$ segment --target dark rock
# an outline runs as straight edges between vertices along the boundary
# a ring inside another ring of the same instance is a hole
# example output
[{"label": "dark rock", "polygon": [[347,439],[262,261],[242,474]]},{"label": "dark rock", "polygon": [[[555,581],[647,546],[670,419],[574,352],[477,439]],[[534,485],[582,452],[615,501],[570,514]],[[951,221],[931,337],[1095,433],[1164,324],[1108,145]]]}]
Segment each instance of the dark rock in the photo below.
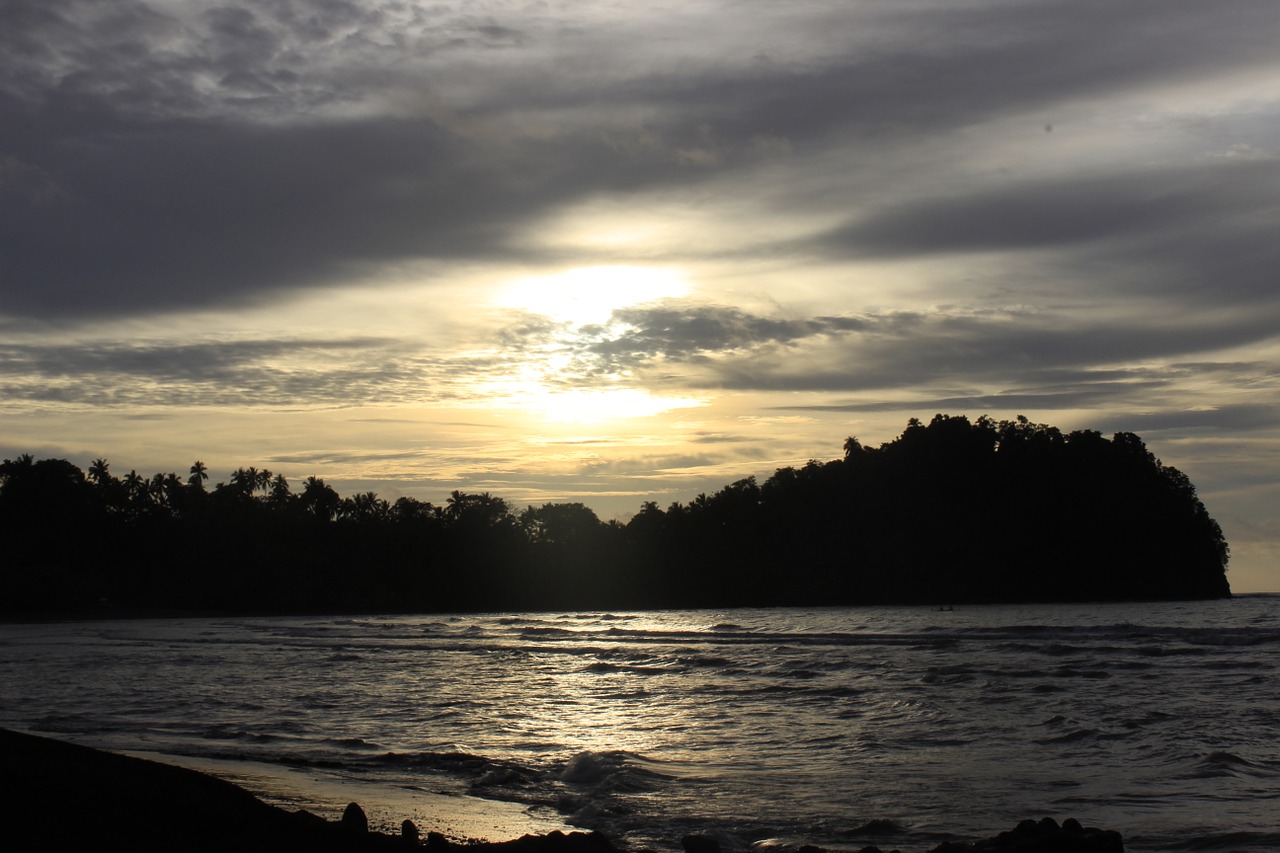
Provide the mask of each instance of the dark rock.
[{"label": "dark rock", "polygon": [[905,832],[902,826],[889,819],[877,818],[868,821],[859,827],[846,833],[853,836],[874,835],[893,835]]},{"label": "dark rock", "polygon": [[484,850],[493,853],[617,853],[616,849],[606,836],[598,832],[577,832],[565,833],[557,830],[544,835],[526,835],[512,841],[482,844],[470,844],[465,846],[466,853],[479,853]]},{"label": "dark rock", "polygon": [[1123,853],[1123,842],[1119,832],[1084,827],[1074,819],[1067,819],[1061,826],[1053,819],[1047,817],[1039,821],[1025,819],[1012,830],[1004,832],[993,838],[971,843],[945,842],[934,849],[931,853]]},{"label": "dark rock", "polygon": [[326,825],[327,821],[323,818],[311,812],[304,809],[299,809],[291,812],[291,816],[297,823],[309,825],[313,826]]},{"label": "dark rock", "polygon": [[358,833],[363,834],[368,832],[368,820],[362,808],[355,802],[348,804],[344,811],[340,822],[343,827]]},{"label": "dark rock", "polygon": [[442,849],[450,846],[450,843],[442,833],[432,831],[427,834],[427,846],[431,849]]},{"label": "dark rock", "polygon": [[685,836],[681,839],[681,843],[686,853],[720,853],[720,843],[715,839],[708,836],[697,834],[691,834]]}]

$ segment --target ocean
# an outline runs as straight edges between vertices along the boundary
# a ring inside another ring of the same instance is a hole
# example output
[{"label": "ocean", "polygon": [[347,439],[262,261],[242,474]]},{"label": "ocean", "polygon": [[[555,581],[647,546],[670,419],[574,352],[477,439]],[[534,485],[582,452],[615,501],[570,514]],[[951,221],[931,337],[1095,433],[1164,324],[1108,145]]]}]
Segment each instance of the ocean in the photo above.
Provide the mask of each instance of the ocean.
[{"label": "ocean", "polygon": [[375,825],[395,830],[403,817],[456,837],[492,838],[559,827],[598,829],[635,849],[676,850],[685,833],[713,834],[727,849],[787,850],[806,842],[843,852],[869,845],[926,851],[944,839],[978,839],[1045,816],[1121,831],[1129,851],[1277,851],[1280,845],[1280,596],[1252,595],[1211,602],[681,611],[336,617],[237,617],[0,625],[0,725],[75,742],[162,758],[229,777],[271,801],[335,815],[349,798],[362,802]]}]

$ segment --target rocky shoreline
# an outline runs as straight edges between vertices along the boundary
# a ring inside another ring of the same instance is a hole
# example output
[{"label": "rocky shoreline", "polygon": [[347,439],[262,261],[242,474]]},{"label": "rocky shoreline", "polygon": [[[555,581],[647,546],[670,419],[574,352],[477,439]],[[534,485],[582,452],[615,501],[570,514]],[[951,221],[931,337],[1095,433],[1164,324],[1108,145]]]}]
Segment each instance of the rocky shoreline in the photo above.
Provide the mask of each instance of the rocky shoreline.
[{"label": "rocky shoreline", "polygon": [[[0,846],[13,851],[57,850],[100,847],[156,853],[226,853],[243,851],[269,853],[351,853],[424,849],[438,853],[456,850],[468,853],[617,853],[619,848],[601,833],[555,832],[493,843],[456,843],[435,832],[422,836],[411,821],[405,820],[398,835],[370,830],[362,809],[353,802],[339,821],[328,821],[305,811],[288,811],[265,803],[234,784],[189,769],[103,751],[38,736],[0,729],[0,763],[11,792],[0,798]],[[978,842],[947,841],[929,853],[1123,853],[1123,840],[1116,831],[1087,828],[1070,818],[1061,823],[1049,819],[1024,821],[1012,830]],[[680,839],[686,853],[720,853],[719,843],[705,835]],[[826,853],[819,848],[805,845],[795,853]],[[866,846],[859,853],[897,853]]]}]

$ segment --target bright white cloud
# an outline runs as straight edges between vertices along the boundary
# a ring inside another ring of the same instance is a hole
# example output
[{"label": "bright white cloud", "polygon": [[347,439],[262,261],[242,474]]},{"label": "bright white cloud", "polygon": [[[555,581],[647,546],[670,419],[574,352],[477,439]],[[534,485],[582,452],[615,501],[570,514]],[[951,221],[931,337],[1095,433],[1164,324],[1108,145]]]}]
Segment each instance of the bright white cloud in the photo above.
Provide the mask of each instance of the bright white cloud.
[{"label": "bright white cloud", "polygon": [[600,266],[573,269],[556,274],[522,278],[505,287],[497,298],[498,305],[517,308],[577,327],[607,323],[615,310],[669,298],[683,297],[689,292],[689,285],[679,274],[668,270],[629,266]]}]

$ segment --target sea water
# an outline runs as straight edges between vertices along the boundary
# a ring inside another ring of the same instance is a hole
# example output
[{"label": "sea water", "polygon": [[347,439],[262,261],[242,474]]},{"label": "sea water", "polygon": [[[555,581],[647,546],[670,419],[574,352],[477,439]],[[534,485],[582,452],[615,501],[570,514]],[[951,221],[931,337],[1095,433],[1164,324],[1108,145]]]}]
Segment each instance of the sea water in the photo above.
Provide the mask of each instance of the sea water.
[{"label": "sea water", "polygon": [[599,829],[634,848],[677,849],[684,833],[713,834],[726,848],[785,848],[811,842],[840,852],[870,845],[925,851],[942,840],[984,837],[1044,815],[1119,830],[1132,851],[1215,850],[1255,853],[1280,850],[1280,596],[1243,596],[1215,602],[1056,605],[457,615],[223,618],[0,625],[0,725],[112,749],[154,753],[218,770],[277,801],[290,802],[288,779],[363,786],[365,800],[392,791],[430,794],[438,828],[486,801],[526,816],[530,829],[566,826]]}]

